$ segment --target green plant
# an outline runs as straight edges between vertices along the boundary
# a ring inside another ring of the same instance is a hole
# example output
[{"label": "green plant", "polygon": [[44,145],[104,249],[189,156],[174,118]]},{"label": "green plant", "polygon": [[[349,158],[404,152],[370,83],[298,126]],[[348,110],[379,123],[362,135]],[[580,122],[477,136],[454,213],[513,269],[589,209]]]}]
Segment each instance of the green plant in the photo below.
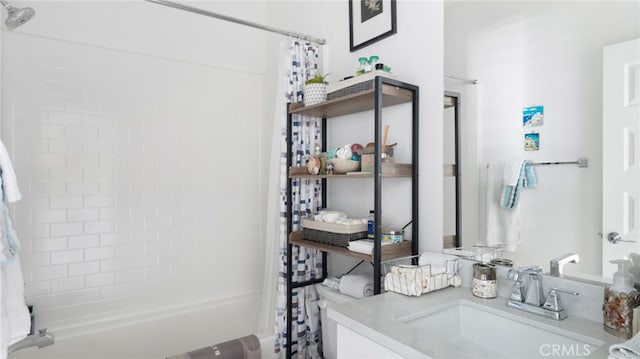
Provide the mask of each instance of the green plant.
[{"label": "green plant", "polygon": [[322,83],[327,83],[326,80],[326,79],[329,74],[324,75],[319,73],[313,77],[305,81],[305,84]]}]

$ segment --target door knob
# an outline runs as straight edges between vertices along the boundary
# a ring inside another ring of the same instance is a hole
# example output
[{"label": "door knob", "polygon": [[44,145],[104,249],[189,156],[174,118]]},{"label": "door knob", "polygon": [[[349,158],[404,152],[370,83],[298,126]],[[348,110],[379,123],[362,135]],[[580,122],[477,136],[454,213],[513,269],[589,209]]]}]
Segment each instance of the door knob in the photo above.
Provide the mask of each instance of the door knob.
[{"label": "door knob", "polygon": [[607,236],[608,241],[613,244],[620,242],[636,243],[636,241],[628,240],[624,240],[622,236],[619,233],[615,232],[610,232]]}]

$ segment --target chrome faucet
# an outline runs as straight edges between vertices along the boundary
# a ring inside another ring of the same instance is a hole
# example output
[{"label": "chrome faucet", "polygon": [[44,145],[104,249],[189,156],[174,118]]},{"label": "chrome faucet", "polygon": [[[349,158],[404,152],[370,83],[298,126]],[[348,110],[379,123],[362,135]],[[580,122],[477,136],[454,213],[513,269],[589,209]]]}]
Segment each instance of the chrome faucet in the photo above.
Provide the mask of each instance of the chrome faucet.
[{"label": "chrome faucet", "polygon": [[[545,299],[542,283],[542,269],[539,267],[526,267],[524,268],[509,269],[507,279],[515,281],[510,297],[507,301],[507,306],[511,307],[557,320],[564,320],[567,316],[558,296],[558,292],[569,294],[577,296],[578,292],[571,292],[556,288],[552,288]],[[526,286],[524,280],[526,275],[528,279]]]},{"label": "chrome faucet", "polygon": [[574,253],[568,253],[552,259],[550,262],[550,276],[561,277],[563,274],[563,268],[565,264],[570,263],[579,263],[579,255]]},{"label": "chrome faucet", "polygon": [[39,334],[31,334],[26,337],[22,340],[11,345],[8,349],[8,353],[9,353],[29,347],[38,346],[36,347],[40,348],[54,344],[55,340],[53,335],[50,333],[48,333],[46,328],[42,328],[44,329],[39,329]]}]

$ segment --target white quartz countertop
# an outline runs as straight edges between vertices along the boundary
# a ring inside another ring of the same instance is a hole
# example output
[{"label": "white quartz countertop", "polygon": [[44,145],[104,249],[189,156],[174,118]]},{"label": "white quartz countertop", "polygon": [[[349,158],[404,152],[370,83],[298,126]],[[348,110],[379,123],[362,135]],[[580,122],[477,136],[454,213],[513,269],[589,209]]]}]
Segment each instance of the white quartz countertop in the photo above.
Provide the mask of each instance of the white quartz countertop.
[{"label": "white quartz countertop", "polygon": [[[562,331],[566,330],[575,334],[580,337],[592,338],[605,343],[598,350],[590,352],[588,357],[599,358],[606,358],[608,354],[608,349],[611,344],[623,342],[624,339],[616,337],[604,331],[602,323],[571,316],[565,320],[557,321],[506,306],[506,299],[500,297],[493,299],[483,299],[473,296],[469,288],[463,287],[449,288],[426,294],[419,297],[411,297],[391,292],[342,304],[329,304],[328,311],[328,316],[345,327],[360,334],[402,356],[409,358],[421,358],[444,357],[430,349],[429,332],[420,332],[406,323],[402,318],[413,316],[420,312],[431,311],[436,307],[445,305],[462,300],[475,306],[480,305],[488,307],[494,312],[499,311],[509,317],[528,323],[534,324],[539,323],[543,326],[552,326]],[[523,358],[536,357],[550,357],[545,353],[523,353]],[[444,321],[443,328],[449,324]],[[572,305],[567,301],[566,306]]]}]

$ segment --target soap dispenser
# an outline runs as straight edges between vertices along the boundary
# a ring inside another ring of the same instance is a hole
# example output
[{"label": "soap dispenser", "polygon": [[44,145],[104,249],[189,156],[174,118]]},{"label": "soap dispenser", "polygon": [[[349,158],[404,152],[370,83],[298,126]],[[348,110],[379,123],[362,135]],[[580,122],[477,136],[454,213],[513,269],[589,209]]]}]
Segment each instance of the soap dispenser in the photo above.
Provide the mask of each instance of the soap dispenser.
[{"label": "soap dispenser", "polygon": [[618,271],[613,274],[613,285],[605,287],[603,309],[603,322],[605,331],[622,338],[630,339],[633,335],[633,319],[634,310],[638,301],[638,295],[634,288],[634,277],[629,272],[631,261],[623,259],[609,261],[618,265]]},{"label": "soap dispenser", "polygon": [[631,267],[629,272],[634,276],[634,287],[636,291],[640,291],[640,254],[636,253],[632,253],[628,255],[628,257],[631,262]]}]

